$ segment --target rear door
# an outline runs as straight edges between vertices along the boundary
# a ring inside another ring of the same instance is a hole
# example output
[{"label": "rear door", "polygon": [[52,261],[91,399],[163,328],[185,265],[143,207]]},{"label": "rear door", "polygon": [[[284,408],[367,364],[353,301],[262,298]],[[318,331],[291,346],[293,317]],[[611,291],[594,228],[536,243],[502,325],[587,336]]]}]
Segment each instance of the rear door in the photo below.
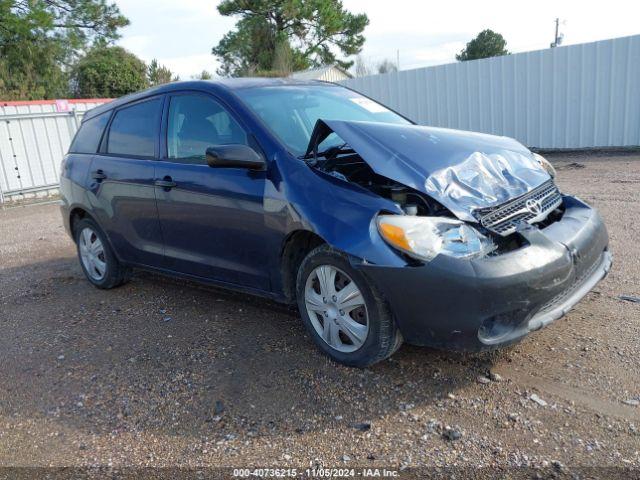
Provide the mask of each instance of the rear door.
[{"label": "rear door", "polygon": [[163,259],[163,248],[154,189],[154,169],[159,150],[159,132],[164,96],[156,96],[120,107],[114,112],[98,153],[93,159],[89,174],[89,194],[99,225],[104,229],[119,257],[126,262],[152,266],[161,266]]},{"label": "rear door", "polygon": [[166,101],[162,135],[163,157],[156,170],[156,193],[159,215],[165,247],[165,264],[170,270],[263,290],[269,290],[269,278],[266,257],[266,230],[263,201],[265,185],[265,172],[236,168],[211,168],[206,164],[205,152],[208,147],[224,144],[251,144],[251,138],[239,121],[221,102],[211,96],[194,92],[171,94]]}]

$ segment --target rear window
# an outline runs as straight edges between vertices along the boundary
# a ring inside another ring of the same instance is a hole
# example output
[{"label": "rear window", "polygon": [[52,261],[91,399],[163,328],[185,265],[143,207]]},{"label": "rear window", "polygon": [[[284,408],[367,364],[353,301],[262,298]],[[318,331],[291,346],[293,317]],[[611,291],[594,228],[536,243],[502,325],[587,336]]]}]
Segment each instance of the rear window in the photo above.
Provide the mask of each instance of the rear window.
[{"label": "rear window", "polygon": [[69,152],[72,153],[77,153],[92,154],[96,153],[104,130],[110,117],[111,112],[106,112],[89,119],[83,121],[70,147]]},{"label": "rear window", "polygon": [[138,157],[154,157],[156,141],[158,134],[159,117],[161,110],[161,98],[157,98],[120,109],[116,112],[110,127],[108,139],[107,152],[111,154]]}]

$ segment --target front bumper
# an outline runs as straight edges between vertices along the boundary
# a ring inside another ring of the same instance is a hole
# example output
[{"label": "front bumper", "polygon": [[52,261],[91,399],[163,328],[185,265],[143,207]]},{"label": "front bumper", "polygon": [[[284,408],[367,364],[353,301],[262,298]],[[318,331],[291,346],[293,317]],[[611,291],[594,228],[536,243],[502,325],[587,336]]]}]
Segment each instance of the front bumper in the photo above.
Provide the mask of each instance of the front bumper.
[{"label": "front bumper", "polygon": [[531,227],[521,232],[529,244],[517,250],[497,256],[473,260],[461,260],[440,255],[428,264],[420,266],[390,267],[361,264],[360,268],[380,290],[389,302],[398,326],[406,342],[418,345],[426,345],[441,348],[476,351],[509,344],[563,316],[607,274],[612,265],[612,257],[608,249],[608,234],[600,216],[596,211],[576,198],[564,196],[565,212],[561,220],[543,229]]}]

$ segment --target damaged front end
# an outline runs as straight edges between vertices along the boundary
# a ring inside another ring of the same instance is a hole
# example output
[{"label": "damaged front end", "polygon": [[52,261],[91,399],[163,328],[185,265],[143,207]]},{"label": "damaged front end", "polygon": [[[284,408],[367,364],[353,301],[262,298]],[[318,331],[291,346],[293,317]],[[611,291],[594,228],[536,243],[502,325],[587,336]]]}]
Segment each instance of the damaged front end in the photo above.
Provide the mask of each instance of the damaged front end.
[{"label": "damaged front end", "polygon": [[472,350],[489,348],[510,343],[562,316],[605,276],[611,265],[606,228],[597,212],[576,198],[561,194],[553,180],[554,168],[513,139],[473,133],[409,125],[318,120],[304,159],[315,169],[393,201],[399,208],[395,211],[379,211],[375,220],[380,237],[406,260],[407,268],[363,262],[361,269],[377,286],[390,303],[403,336],[409,343]]},{"label": "damaged front end", "polygon": [[425,195],[430,198],[430,208],[445,208],[460,220],[476,222],[476,210],[492,208],[529,193],[552,179],[547,168],[541,164],[541,157],[537,156],[513,139],[475,133],[411,125],[329,120],[317,120],[305,158],[324,171],[382,193],[389,197],[404,200],[408,187],[421,195],[418,208],[424,207]]},{"label": "damaged front end", "polygon": [[562,197],[549,173],[550,166],[545,168],[537,157],[515,140],[473,133],[409,125],[319,120],[315,127],[304,158],[317,169],[344,181],[356,184],[384,198],[392,200],[406,215],[381,215],[377,221],[380,233],[387,242],[409,256],[422,261],[431,261],[439,252],[461,258],[473,258],[512,250],[522,245],[522,238],[511,234],[529,225],[543,222],[562,205]]}]

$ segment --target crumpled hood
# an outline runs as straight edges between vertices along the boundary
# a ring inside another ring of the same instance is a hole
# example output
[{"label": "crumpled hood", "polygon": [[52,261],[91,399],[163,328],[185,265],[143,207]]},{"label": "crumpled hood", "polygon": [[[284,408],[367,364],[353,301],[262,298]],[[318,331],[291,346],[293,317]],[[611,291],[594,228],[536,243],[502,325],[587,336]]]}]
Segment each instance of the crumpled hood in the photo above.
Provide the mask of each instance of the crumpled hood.
[{"label": "crumpled hood", "polygon": [[445,206],[461,220],[476,221],[472,213],[475,209],[495,206],[531,191],[551,178],[534,158],[530,151],[514,139],[464,131],[411,125],[329,120],[318,120],[311,142],[323,140],[317,136],[326,137],[330,129],[350,145],[376,173],[427,194]]}]

